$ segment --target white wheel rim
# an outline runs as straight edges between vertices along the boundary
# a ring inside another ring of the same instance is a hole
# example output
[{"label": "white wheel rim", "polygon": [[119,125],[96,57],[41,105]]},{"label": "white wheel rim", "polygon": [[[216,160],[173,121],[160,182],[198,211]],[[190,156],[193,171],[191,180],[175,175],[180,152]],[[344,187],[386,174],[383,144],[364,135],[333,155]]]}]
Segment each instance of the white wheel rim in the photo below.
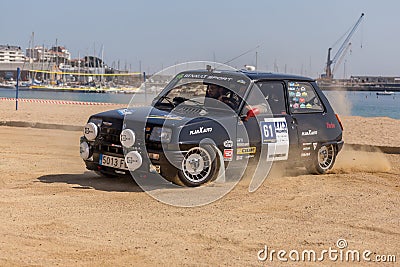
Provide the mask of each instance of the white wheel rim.
[{"label": "white wheel rim", "polygon": [[182,162],[182,170],[183,174],[187,180],[193,183],[202,183],[208,179],[211,172],[212,159],[209,152],[205,149],[200,147],[196,147],[189,150],[185,156]]},{"label": "white wheel rim", "polygon": [[333,163],[335,151],[333,145],[330,145],[326,146],[322,146],[318,151],[318,156],[317,154],[318,159],[318,163],[321,169],[325,170],[329,170],[331,167]]}]

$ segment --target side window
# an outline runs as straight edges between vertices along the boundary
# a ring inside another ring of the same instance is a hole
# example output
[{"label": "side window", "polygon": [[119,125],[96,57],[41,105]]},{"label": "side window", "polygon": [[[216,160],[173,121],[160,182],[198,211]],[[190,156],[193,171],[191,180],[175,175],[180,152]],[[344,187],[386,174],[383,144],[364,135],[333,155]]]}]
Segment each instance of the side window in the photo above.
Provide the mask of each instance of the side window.
[{"label": "side window", "polygon": [[[284,83],[277,81],[262,81],[255,84],[255,86],[251,89],[250,93],[247,98],[245,107],[242,111],[242,114],[246,114],[247,111],[251,108],[257,108],[260,113],[273,114],[286,114],[286,104],[284,93]],[[268,103],[268,105],[265,104]]]},{"label": "side window", "polygon": [[306,113],[323,112],[324,110],[322,103],[311,84],[304,82],[288,82],[288,87],[289,107],[291,113]]},{"label": "side window", "polygon": [[257,83],[265,99],[269,105],[271,110],[273,114],[286,114],[286,109],[284,93],[284,85],[282,82],[274,81],[264,81],[266,82],[261,82]]}]

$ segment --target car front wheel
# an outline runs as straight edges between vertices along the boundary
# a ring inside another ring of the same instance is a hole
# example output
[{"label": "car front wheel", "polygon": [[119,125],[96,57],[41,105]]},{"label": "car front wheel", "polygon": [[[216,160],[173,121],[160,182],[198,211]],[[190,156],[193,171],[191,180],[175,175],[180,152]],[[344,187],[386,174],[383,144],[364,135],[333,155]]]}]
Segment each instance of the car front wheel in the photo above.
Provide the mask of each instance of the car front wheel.
[{"label": "car front wheel", "polygon": [[194,147],[189,150],[185,156],[182,161],[181,168],[178,172],[178,176],[180,180],[184,185],[193,187],[201,185],[211,181],[215,180],[218,174],[220,164],[218,160],[219,158],[215,147],[211,145],[202,145],[204,146]]}]

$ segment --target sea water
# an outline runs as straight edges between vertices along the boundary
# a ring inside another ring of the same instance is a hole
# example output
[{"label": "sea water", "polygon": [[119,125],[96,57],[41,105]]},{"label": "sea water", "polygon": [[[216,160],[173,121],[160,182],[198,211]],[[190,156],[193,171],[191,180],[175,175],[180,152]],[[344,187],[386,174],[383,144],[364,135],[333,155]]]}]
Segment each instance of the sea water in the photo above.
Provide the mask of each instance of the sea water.
[{"label": "sea water", "polygon": [[376,92],[368,91],[323,91],[336,112],[341,115],[347,115],[369,117],[388,117],[396,119],[400,119],[400,92],[396,92],[391,95],[377,95]]},{"label": "sea water", "polygon": [[[369,117],[388,117],[396,119],[400,119],[400,92],[397,92],[392,95],[376,95],[376,92],[354,91],[324,91],[325,94],[336,112],[341,115],[347,115]],[[135,102],[143,103],[146,97],[149,102],[155,96],[150,94],[146,96],[142,94],[101,93],[64,92],[43,91],[23,90],[19,90],[19,98],[34,99],[41,99],[64,100],[74,101],[95,102],[116,103],[128,105],[133,97],[135,97]],[[0,88],[0,97],[15,98],[15,89],[4,89]]]},{"label": "sea water", "polygon": [[[30,99],[62,100],[72,101],[93,102],[113,103],[124,104],[128,105],[134,95],[136,101],[141,103],[146,101],[144,99],[150,100],[154,98],[154,95],[150,93],[146,95],[142,94],[116,93],[109,93],[79,92],[57,91],[59,92],[51,91],[27,90],[19,90],[19,98]],[[4,97],[9,98],[16,98],[16,89],[8,89],[0,88],[0,98]]]}]

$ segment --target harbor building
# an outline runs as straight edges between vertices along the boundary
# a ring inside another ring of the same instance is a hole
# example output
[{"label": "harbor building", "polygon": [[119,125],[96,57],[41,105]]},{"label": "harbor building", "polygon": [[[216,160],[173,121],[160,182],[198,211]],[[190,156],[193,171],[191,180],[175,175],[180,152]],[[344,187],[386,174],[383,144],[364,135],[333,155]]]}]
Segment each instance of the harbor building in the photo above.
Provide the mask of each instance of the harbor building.
[{"label": "harbor building", "polygon": [[17,46],[4,45],[0,45],[0,63],[22,63],[25,61],[25,57],[21,47]]}]

